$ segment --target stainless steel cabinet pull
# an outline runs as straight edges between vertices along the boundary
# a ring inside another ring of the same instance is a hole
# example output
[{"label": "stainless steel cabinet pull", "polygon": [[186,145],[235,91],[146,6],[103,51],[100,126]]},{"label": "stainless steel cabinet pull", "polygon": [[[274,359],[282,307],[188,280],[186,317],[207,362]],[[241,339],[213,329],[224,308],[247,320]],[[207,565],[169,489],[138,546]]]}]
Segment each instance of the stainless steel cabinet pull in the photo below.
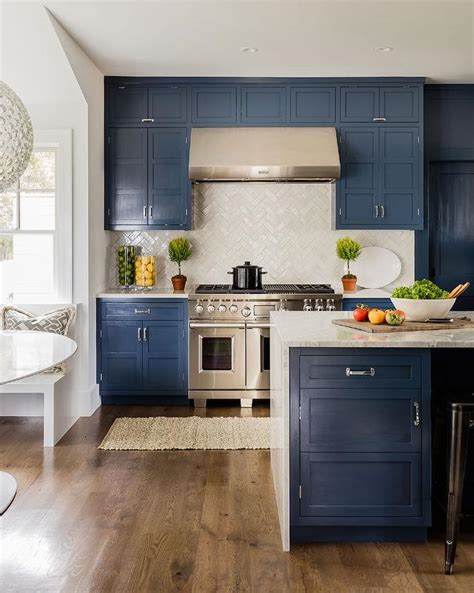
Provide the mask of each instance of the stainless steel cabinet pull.
[{"label": "stainless steel cabinet pull", "polygon": [[378,218],[379,216],[379,206],[377,205],[375,205],[375,218]]},{"label": "stainless steel cabinet pull", "polygon": [[149,217],[152,218],[153,218],[153,206],[150,206],[149,209]]},{"label": "stainless steel cabinet pull", "polygon": [[141,336],[142,332],[142,328],[140,326],[137,330],[137,339],[140,343],[142,341],[142,337]]},{"label": "stainless steel cabinet pull", "polygon": [[384,117],[374,117],[373,120],[375,122],[385,122],[386,120],[386,118]]},{"label": "stainless steel cabinet pull", "polygon": [[371,377],[375,376],[376,371],[373,367],[369,368],[370,369],[358,370],[353,370],[349,367],[347,367],[346,370],[346,376],[371,376]]},{"label": "stainless steel cabinet pull", "polygon": [[143,208],[143,218],[147,218],[147,208],[145,205]]},{"label": "stainless steel cabinet pull", "polygon": [[142,118],[141,121],[143,123],[153,123],[154,121],[154,119],[152,118]]},{"label": "stainless steel cabinet pull", "polygon": [[381,214],[381,218],[384,218],[385,216],[385,212],[384,207],[382,204],[380,207]]},{"label": "stainless steel cabinet pull", "polygon": [[151,310],[149,308],[147,309],[139,309],[135,308],[134,311],[135,314],[150,314]]},{"label": "stainless steel cabinet pull", "polygon": [[148,334],[148,328],[146,327],[144,327],[143,332],[143,341],[146,342],[147,342]]},{"label": "stainless steel cabinet pull", "polygon": [[420,426],[421,422],[420,403],[416,401],[413,403],[414,411],[414,419],[413,423],[416,427]]}]

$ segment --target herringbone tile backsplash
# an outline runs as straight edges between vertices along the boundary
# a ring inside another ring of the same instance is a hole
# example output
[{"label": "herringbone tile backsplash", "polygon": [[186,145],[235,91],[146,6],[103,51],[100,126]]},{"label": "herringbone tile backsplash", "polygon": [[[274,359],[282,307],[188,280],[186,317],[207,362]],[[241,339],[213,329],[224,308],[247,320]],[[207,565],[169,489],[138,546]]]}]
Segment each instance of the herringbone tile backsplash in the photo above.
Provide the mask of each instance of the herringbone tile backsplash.
[{"label": "herringbone tile backsplash", "polygon": [[188,283],[230,283],[232,278],[226,274],[233,266],[242,264],[246,259],[268,271],[265,283],[292,282],[329,282],[339,290],[341,276],[344,272],[342,262],[335,256],[335,242],[339,237],[348,235],[357,240],[364,246],[381,246],[396,252],[402,261],[402,272],[395,285],[410,284],[414,278],[414,231],[369,231],[365,230],[347,231],[331,231],[331,216],[335,187],[327,184],[245,183],[216,183],[194,185],[193,208],[193,231],[115,232],[111,247],[110,286],[118,285],[114,255],[116,246],[121,243],[141,244],[146,253],[157,255],[157,284],[167,287],[170,277],[176,273],[176,267],[167,260],[167,247],[169,240],[178,236],[187,236],[193,247],[193,257],[183,264],[183,272],[188,278]]}]

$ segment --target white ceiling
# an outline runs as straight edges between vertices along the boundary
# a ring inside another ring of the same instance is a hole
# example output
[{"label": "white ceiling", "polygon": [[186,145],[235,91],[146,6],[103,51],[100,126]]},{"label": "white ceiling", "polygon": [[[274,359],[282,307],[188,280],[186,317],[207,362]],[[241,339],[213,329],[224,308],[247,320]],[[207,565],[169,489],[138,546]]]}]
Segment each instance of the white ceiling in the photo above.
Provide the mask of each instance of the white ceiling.
[{"label": "white ceiling", "polygon": [[[474,82],[474,1],[468,0],[335,0],[291,1],[219,0],[81,1],[77,0],[53,1],[42,1],[106,75],[203,76],[426,76],[435,81],[448,82]],[[257,46],[259,53],[247,54],[239,51],[242,46]],[[381,46],[392,46],[394,52],[381,54],[374,50]]]}]

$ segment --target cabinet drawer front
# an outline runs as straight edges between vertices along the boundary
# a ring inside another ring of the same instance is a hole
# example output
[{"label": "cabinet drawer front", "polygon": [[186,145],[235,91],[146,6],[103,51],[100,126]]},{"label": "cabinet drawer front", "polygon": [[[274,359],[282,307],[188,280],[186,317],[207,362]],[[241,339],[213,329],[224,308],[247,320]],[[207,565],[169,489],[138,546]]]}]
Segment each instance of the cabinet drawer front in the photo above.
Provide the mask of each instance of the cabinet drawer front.
[{"label": "cabinet drawer front", "polygon": [[301,487],[300,516],[341,517],[419,517],[422,513],[422,495],[421,454],[393,453],[301,453]]},{"label": "cabinet drawer front", "polygon": [[184,320],[184,305],[181,303],[152,303],[146,301],[137,303],[115,302],[111,302],[103,303],[102,308],[102,319],[120,319],[153,320]]},{"label": "cabinet drawer front", "polygon": [[302,390],[300,397],[301,412],[300,445],[302,451],[335,452],[339,451],[364,452],[421,452],[421,422],[415,427],[415,415],[417,408],[422,415],[421,404],[421,394],[419,390],[375,389],[319,389],[315,390]]},{"label": "cabinet drawer front", "polygon": [[364,354],[360,355],[301,355],[300,360],[300,388],[377,388],[384,387],[396,389],[421,387],[421,362],[420,357],[409,355],[385,355]]}]

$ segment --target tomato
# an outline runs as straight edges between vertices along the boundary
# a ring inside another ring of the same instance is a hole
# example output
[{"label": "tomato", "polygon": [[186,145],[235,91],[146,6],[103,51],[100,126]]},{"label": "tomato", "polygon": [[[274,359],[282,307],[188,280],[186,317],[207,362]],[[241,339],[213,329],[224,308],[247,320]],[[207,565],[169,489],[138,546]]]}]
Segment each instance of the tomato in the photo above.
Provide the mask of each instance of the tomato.
[{"label": "tomato", "polygon": [[403,317],[400,313],[399,311],[391,310],[390,310],[386,312],[385,317],[386,322],[390,325],[395,326],[401,325],[404,321]]},{"label": "tomato", "polygon": [[385,314],[391,313],[395,313],[400,315],[405,322],[406,318],[406,315],[404,311],[402,310],[387,309],[385,312]]},{"label": "tomato", "polygon": [[368,317],[369,309],[367,305],[359,304],[358,304],[354,310],[353,313],[353,318],[357,321],[367,321]]},{"label": "tomato", "polygon": [[385,319],[385,312],[379,309],[371,309],[369,312],[368,316],[369,320],[371,323],[376,325],[384,323]]}]

